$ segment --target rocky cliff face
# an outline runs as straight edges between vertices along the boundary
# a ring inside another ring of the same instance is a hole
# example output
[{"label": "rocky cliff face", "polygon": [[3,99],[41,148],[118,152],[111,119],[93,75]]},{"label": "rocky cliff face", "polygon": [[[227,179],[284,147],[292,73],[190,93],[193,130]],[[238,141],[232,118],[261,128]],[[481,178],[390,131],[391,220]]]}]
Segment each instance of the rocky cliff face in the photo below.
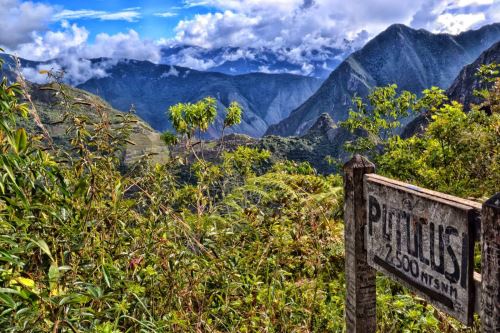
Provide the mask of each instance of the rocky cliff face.
[{"label": "rocky cliff face", "polygon": [[[269,74],[257,73],[234,76],[219,73],[201,72],[181,67],[166,65],[158,65],[143,61],[128,60],[121,61],[108,70],[108,76],[101,78],[95,78],[83,83],[78,87],[102,97],[118,110],[127,111],[133,106],[139,116],[157,130],[171,129],[171,125],[166,113],[169,107],[180,102],[194,102],[207,96],[211,96],[217,99],[221,117],[231,101],[237,101],[242,105],[244,112],[242,123],[234,128],[234,132],[245,134],[256,137],[262,136],[269,126],[280,121],[288,116],[292,110],[298,106],[314,93],[321,83],[319,79],[288,74]],[[222,122],[220,118],[208,133],[208,138],[214,138],[219,135]]]},{"label": "rocky cliff face", "polygon": [[346,120],[353,96],[366,97],[373,87],[396,83],[400,89],[420,93],[423,89],[433,86],[437,86],[444,89],[448,88],[463,66],[474,61],[481,53],[500,39],[500,24],[493,24],[474,31],[469,31],[455,36],[447,34],[433,34],[424,30],[415,30],[403,25],[393,25],[372,40],[360,50],[352,54],[333,72],[316,93],[303,104],[292,112],[290,116],[279,123],[270,127],[266,134],[271,134],[285,136],[300,135],[306,132],[315,122],[319,115],[326,112],[331,116],[334,121]]},{"label": "rocky cliff face", "polygon": [[500,64],[500,42],[498,42],[480,55],[478,59],[471,64],[464,67],[454,81],[448,90],[447,94],[451,100],[457,101],[463,104],[466,110],[468,110],[471,103],[477,104],[481,102],[481,100],[473,94],[474,90],[483,88],[478,77],[476,75],[477,72],[482,65],[494,63]]}]

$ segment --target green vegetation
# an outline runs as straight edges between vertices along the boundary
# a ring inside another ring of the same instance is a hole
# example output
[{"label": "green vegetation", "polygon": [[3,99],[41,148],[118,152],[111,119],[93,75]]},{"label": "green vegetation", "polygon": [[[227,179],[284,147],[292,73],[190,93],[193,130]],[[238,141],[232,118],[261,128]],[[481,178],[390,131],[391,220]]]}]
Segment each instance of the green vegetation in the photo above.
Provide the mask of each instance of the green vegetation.
[{"label": "green vegetation", "polygon": [[[121,159],[135,125],[135,118],[127,114],[112,122],[106,112],[97,112],[94,122],[80,114],[69,113],[64,135],[67,140],[65,148],[47,147],[47,139],[23,128],[30,113],[22,86],[4,81],[0,85],[0,260],[0,331],[14,332],[339,332],[343,330],[344,297],[342,199],[342,180],[339,175],[319,176],[309,164],[272,160],[270,152],[244,146],[229,150],[224,149],[211,163],[204,158],[205,144],[195,139],[214,121],[217,110],[211,98],[192,105],[179,104],[169,111],[178,133],[163,134],[165,143],[186,147],[177,154],[173,149],[165,164],[143,158],[124,170]],[[425,160],[416,165],[424,171],[409,177],[400,165],[408,156],[396,158],[410,149],[434,150],[440,159],[444,153],[433,148],[434,140],[445,143],[447,163],[461,160],[475,149],[493,148],[491,158],[497,158],[498,134],[495,142],[487,138],[491,131],[498,131],[498,114],[488,117],[478,110],[468,116],[458,113],[459,105],[439,107],[434,116],[434,122],[418,144],[399,146],[395,137],[385,138],[384,153],[376,159],[385,173],[412,180],[425,180],[432,169],[445,167]],[[381,278],[378,287],[378,315],[380,331],[432,332],[465,330],[420,300]],[[491,192],[495,183],[486,181],[491,175],[473,175],[478,166],[470,166],[470,159],[459,166],[469,172],[468,182],[484,182],[478,197]],[[471,131],[481,139],[481,147],[468,147],[476,141],[471,139],[458,142],[468,148],[455,148],[456,143],[446,133],[447,123],[455,131]],[[457,180],[436,171],[433,184],[462,193]],[[241,107],[231,104],[223,127],[235,126],[241,118]],[[498,160],[485,160],[472,160],[487,165],[486,173],[498,170]],[[192,176],[188,182],[182,180],[186,167]],[[391,88],[382,100],[394,98]],[[379,121],[382,129],[394,127]],[[412,158],[425,159],[424,153]],[[466,128],[471,122],[476,128]],[[389,112],[390,106],[379,113]]]},{"label": "green vegetation", "polygon": [[[359,99],[354,102],[358,109],[351,111],[349,119],[341,125],[351,130],[362,130],[366,135],[348,143],[346,149],[368,155],[377,165],[379,173],[428,188],[459,196],[485,199],[494,194],[500,183],[500,79],[498,77],[498,66],[493,64],[481,68],[478,74],[487,88],[476,92],[485,101],[479,105],[472,105],[470,112],[466,113],[462,105],[454,101],[449,101],[443,91],[437,88],[425,90],[419,99],[408,92],[397,94],[395,85],[375,89],[369,98],[370,105],[366,105]],[[402,139],[396,130],[400,127],[400,120],[411,113],[417,113],[425,110],[431,121],[423,134],[406,139]]]}]

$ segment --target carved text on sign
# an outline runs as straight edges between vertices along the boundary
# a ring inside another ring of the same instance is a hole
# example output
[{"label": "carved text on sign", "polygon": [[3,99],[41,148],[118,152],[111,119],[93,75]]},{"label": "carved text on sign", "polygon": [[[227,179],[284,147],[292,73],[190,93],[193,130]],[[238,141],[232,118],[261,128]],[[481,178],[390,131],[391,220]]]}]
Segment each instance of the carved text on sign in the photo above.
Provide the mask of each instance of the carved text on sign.
[{"label": "carved text on sign", "polygon": [[473,310],[474,288],[472,281],[473,265],[473,236],[471,219],[474,209],[464,204],[446,200],[442,197],[434,198],[431,191],[423,192],[417,188],[374,175],[368,175],[365,179],[365,193],[367,209],[367,223],[366,227],[368,264],[400,282],[429,301],[434,305],[466,324],[471,324]]}]

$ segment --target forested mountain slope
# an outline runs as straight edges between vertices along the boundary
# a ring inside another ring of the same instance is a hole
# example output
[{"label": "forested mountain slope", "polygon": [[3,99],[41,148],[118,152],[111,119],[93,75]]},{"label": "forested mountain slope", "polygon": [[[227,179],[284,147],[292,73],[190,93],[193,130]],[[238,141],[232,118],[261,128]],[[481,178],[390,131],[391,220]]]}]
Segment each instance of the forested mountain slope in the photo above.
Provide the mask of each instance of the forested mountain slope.
[{"label": "forested mountain slope", "polygon": [[[124,120],[123,113],[116,110],[100,98],[87,92],[64,85],[60,86],[52,84],[42,85],[26,83],[26,88],[33,106],[33,111],[39,119],[42,127],[38,126],[33,115],[26,124],[31,133],[40,133],[47,132],[56,147],[63,147],[70,153],[68,129],[72,126],[71,119],[76,116],[82,117],[90,127],[102,120],[107,121],[114,128],[121,126]],[[161,139],[160,133],[152,129],[146,122],[131,114],[130,119],[130,127],[129,142],[121,158],[126,165],[136,161],[143,156],[150,155],[153,160],[160,162],[167,158],[168,150]],[[67,110],[71,110],[71,115],[67,114]]]}]

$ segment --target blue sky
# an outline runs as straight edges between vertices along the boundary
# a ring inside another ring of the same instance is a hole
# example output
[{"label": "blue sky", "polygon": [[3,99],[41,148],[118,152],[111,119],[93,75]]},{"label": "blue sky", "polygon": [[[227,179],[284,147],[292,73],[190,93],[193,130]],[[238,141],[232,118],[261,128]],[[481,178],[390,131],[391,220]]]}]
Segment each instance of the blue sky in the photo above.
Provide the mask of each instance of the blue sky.
[{"label": "blue sky", "polygon": [[[102,12],[109,15],[116,14],[116,19],[101,19],[98,14],[93,16],[77,18],[70,18],[69,20],[79,25],[84,26],[90,31],[90,40],[92,41],[96,34],[101,32],[105,32],[109,34],[114,34],[132,29],[136,31],[144,38],[152,39],[171,38],[175,37],[175,29],[180,19],[188,20],[192,18],[197,14],[205,14],[212,11],[210,7],[200,6],[189,7],[182,1],[176,0],[154,1],[150,0],[144,1],[132,1],[128,0],[122,1],[113,0],[109,1],[97,0],[99,1],[67,0],[56,0],[49,3],[62,8],[67,11],[73,11],[76,17],[79,12],[88,11]],[[52,29],[58,29],[59,22],[57,21],[51,24]],[[121,13],[127,19],[118,19]]]},{"label": "blue sky", "polygon": [[402,23],[415,28],[423,28],[433,32],[442,32],[456,34],[469,29],[474,29],[486,24],[500,22],[500,0],[358,0],[354,1],[338,0],[157,0],[132,1],[102,0],[93,1],[73,0],[0,0],[0,46],[10,52],[29,59],[38,60],[73,57],[88,58],[98,57],[129,58],[159,62],[161,58],[161,48],[174,44],[186,44],[209,48],[229,46],[279,49],[286,49],[290,57],[299,58],[304,51],[326,47],[344,48],[347,44],[359,47],[393,23]]}]

